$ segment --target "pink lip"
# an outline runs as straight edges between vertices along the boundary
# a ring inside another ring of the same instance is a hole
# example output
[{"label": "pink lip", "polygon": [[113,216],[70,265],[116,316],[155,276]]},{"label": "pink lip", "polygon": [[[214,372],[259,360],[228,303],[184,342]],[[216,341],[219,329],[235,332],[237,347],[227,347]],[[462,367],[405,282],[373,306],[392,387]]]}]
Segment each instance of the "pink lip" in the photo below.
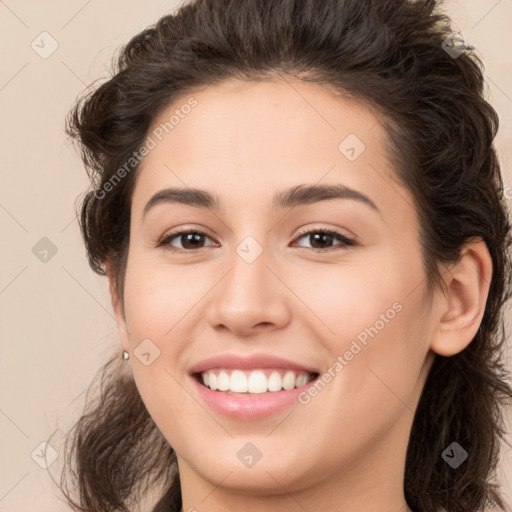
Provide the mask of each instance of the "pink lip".
[{"label": "pink lip", "polygon": [[298,363],[282,358],[267,354],[254,354],[250,356],[244,356],[226,353],[205,359],[192,366],[189,371],[192,385],[206,404],[214,411],[228,417],[240,419],[254,419],[263,418],[276,413],[298,401],[299,394],[305,391],[314,381],[298,388],[258,394],[231,394],[227,392],[213,391],[200,382],[199,373],[215,368],[238,369],[246,370],[250,369],[281,368],[320,374],[318,369],[304,366]]},{"label": "pink lip", "polygon": [[286,359],[267,354],[256,354],[249,356],[244,356],[226,353],[211,357],[201,361],[188,370],[190,374],[199,373],[213,368],[240,369],[275,368],[280,368],[306,371],[312,373],[319,373],[318,369],[307,367]]},{"label": "pink lip", "polygon": [[194,376],[189,376],[193,386],[203,400],[213,411],[229,417],[241,420],[254,420],[266,417],[276,413],[297,402],[300,394],[307,391],[308,387],[315,384],[316,379],[303,386],[289,390],[285,390],[248,395],[240,394],[230,394],[226,392],[217,391],[213,391],[199,382]]}]

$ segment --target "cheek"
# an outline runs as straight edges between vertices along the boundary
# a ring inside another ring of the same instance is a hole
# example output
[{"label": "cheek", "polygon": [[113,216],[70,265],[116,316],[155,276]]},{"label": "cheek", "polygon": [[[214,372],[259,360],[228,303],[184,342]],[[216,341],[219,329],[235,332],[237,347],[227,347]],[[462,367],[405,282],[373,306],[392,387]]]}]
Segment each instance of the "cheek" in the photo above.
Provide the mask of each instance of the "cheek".
[{"label": "cheek", "polygon": [[[135,356],[132,361],[133,374],[140,393],[151,415],[159,426],[175,425],[171,415],[184,408],[190,397],[184,390],[182,382],[191,350],[190,341],[195,328],[203,318],[205,295],[218,279],[218,275],[205,267],[194,270],[192,266],[181,268],[167,264],[151,262],[150,258],[137,258],[134,254],[128,264],[125,282],[125,303],[126,325],[129,332],[129,345]],[[150,364],[146,365],[145,357],[139,357],[143,353],[149,353]]]},{"label": "cheek", "polygon": [[[331,362],[330,369],[334,376],[310,403],[304,407],[310,415],[324,418],[321,423],[314,425],[309,434],[323,444],[321,451],[332,452],[334,459],[342,453],[348,453],[378,441],[387,433],[403,414],[408,415],[407,407],[411,412],[415,409],[414,398],[425,355],[420,333],[410,326],[417,325],[418,316],[421,312],[421,302],[409,299],[392,308],[393,293],[388,296],[383,294],[380,301],[376,299],[371,303],[363,303],[365,312],[358,312],[359,320],[363,326],[355,335],[343,335],[343,325],[351,325],[352,319],[344,312],[338,324],[339,334],[330,343]],[[333,441],[332,432],[343,432],[344,437]],[[380,312],[384,314],[383,320],[377,316]]]},{"label": "cheek", "polygon": [[207,285],[200,279],[190,279],[190,273],[174,268],[160,264],[153,265],[149,262],[142,264],[135,261],[127,269],[125,289],[125,304],[126,318],[130,332],[138,336],[153,337],[160,340],[165,336],[172,336],[171,332],[176,324],[198,301],[201,296],[200,292]]},{"label": "cheek", "polygon": [[[363,340],[368,329],[376,327],[378,331],[388,330],[389,325],[399,323],[399,317],[405,316],[398,312],[416,296],[411,292],[422,282],[423,277],[420,265],[410,261],[406,262],[400,259],[400,255],[388,254],[381,250],[372,260],[336,266],[332,265],[320,265],[311,267],[301,275],[300,279],[294,279],[294,292],[307,307],[304,311],[305,318],[312,318],[311,312],[325,327],[324,332],[326,339],[338,340],[345,343],[358,337]],[[334,341],[335,349],[343,348]]]},{"label": "cheek", "polygon": [[427,323],[427,305],[423,294],[425,283],[420,254],[414,259],[409,252],[409,259],[399,254],[383,255],[371,265],[359,268],[345,269],[338,277],[335,273],[329,286],[324,286],[321,293],[311,286],[311,296],[317,296],[316,307],[322,319],[331,329],[331,334],[324,337],[333,363],[341,356],[343,368],[339,373],[341,379],[336,379],[339,393],[354,403],[365,403],[380,408],[385,404],[389,406],[388,398],[400,405],[399,397],[404,397],[404,402],[415,385],[427,352],[430,333]]}]

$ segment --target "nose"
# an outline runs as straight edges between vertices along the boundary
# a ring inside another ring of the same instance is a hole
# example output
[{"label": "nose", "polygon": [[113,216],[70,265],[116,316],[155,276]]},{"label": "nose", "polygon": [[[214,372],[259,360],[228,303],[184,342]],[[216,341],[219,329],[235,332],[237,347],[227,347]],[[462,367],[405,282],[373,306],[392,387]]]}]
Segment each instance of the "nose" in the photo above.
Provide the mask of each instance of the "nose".
[{"label": "nose", "polygon": [[274,268],[270,268],[268,259],[264,250],[256,260],[249,262],[235,252],[232,258],[231,268],[224,275],[215,287],[211,295],[207,315],[208,322],[216,330],[228,330],[240,337],[249,337],[263,331],[268,331],[285,327],[290,321],[291,292],[284,283],[284,280]]}]

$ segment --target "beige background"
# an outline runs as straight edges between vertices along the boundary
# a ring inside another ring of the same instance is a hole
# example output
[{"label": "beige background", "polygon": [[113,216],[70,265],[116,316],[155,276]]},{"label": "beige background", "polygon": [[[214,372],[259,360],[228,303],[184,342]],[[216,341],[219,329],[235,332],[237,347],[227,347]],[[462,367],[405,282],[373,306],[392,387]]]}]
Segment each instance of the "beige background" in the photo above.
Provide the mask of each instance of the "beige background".
[{"label": "beige background", "polygon": [[[2,127],[0,214],[3,246],[0,279],[1,333],[2,347],[0,389],[1,468],[0,477],[0,510],[8,512],[57,512],[70,510],[60,500],[47,471],[37,464],[37,448],[58,428],[66,430],[82,405],[83,393],[95,373],[110,353],[120,350],[111,311],[106,279],[95,275],[88,267],[74,211],[74,200],[89,184],[78,155],[66,142],[63,131],[65,115],[79,92],[95,79],[106,76],[110,59],[116,48],[178,4],[169,0],[147,0],[143,3],[132,0],[84,0],[52,1],[0,0],[0,28],[4,49],[0,74],[0,99]],[[468,41],[475,46],[486,64],[490,100],[500,114],[501,127],[497,143],[510,198],[512,194],[511,154],[512,150],[512,49],[510,43],[512,0],[447,2],[447,9]],[[502,460],[502,479],[508,502],[512,504],[512,450],[505,445]],[[44,263],[33,254],[32,247],[43,237],[48,237],[58,251]],[[30,46],[33,40],[39,52],[50,51],[52,42],[48,36],[39,36],[45,30],[58,44],[57,50],[45,60]],[[62,437],[58,431],[50,443],[59,453]],[[58,477],[59,457],[49,470]]]}]

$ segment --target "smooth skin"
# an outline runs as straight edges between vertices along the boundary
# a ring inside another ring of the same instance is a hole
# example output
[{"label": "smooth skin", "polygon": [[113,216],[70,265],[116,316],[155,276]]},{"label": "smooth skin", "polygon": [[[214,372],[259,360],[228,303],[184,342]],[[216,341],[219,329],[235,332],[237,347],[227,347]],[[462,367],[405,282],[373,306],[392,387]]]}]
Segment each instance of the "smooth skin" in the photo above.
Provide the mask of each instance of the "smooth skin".
[{"label": "smooth skin", "polygon": [[[492,271],[490,255],[482,240],[468,242],[458,263],[441,268],[445,285],[429,302],[419,240],[419,223],[411,193],[398,182],[386,151],[386,134],[376,115],[357,102],[320,86],[287,79],[257,82],[227,81],[192,94],[198,103],[146,156],[139,170],[132,200],[130,238],[124,297],[118,297],[110,264],[107,269],[121,345],[130,353],[129,363],[142,398],[161,432],[177,453],[182,488],[183,511],[293,512],[298,511],[409,512],[403,493],[405,458],[413,415],[435,354],[450,356],[463,350],[473,340],[483,315]],[[192,386],[187,370],[200,360],[225,352],[244,355],[268,353],[327,371],[365,328],[372,326],[396,302],[403,307],[306,406],[299,403],[263,419],[247,421],[226,417],[209,409]],[[330,199],[285,209],[273,208],[273,194],[301,184],[343,184],[371,198],[379,211],[355,199]],[[176,203],[159,203],[143,215],[144,206],[155,193],[169,187],[196,187],[217,195],[222,207],[217,211]],[[337,147],[350,134],[355,134],[367,148],[352,162]],[[133,354],[139,344],[147,338],[160,349],[160,355],[147,367]],[[249,264],[235,250],[250,235],[264,251]],[[159,247],[159,242],[171,233],[192,228],[208,233],[192,246],[179,236]],[[249,441],[257,447],[263,457],[248,469],[236,454]],[[357,242],[351,246],[329,237],[324,239],[300,233],[332,229]],[[189,95],[165,109],[154,122],[150,132],[190,99]]]}]

